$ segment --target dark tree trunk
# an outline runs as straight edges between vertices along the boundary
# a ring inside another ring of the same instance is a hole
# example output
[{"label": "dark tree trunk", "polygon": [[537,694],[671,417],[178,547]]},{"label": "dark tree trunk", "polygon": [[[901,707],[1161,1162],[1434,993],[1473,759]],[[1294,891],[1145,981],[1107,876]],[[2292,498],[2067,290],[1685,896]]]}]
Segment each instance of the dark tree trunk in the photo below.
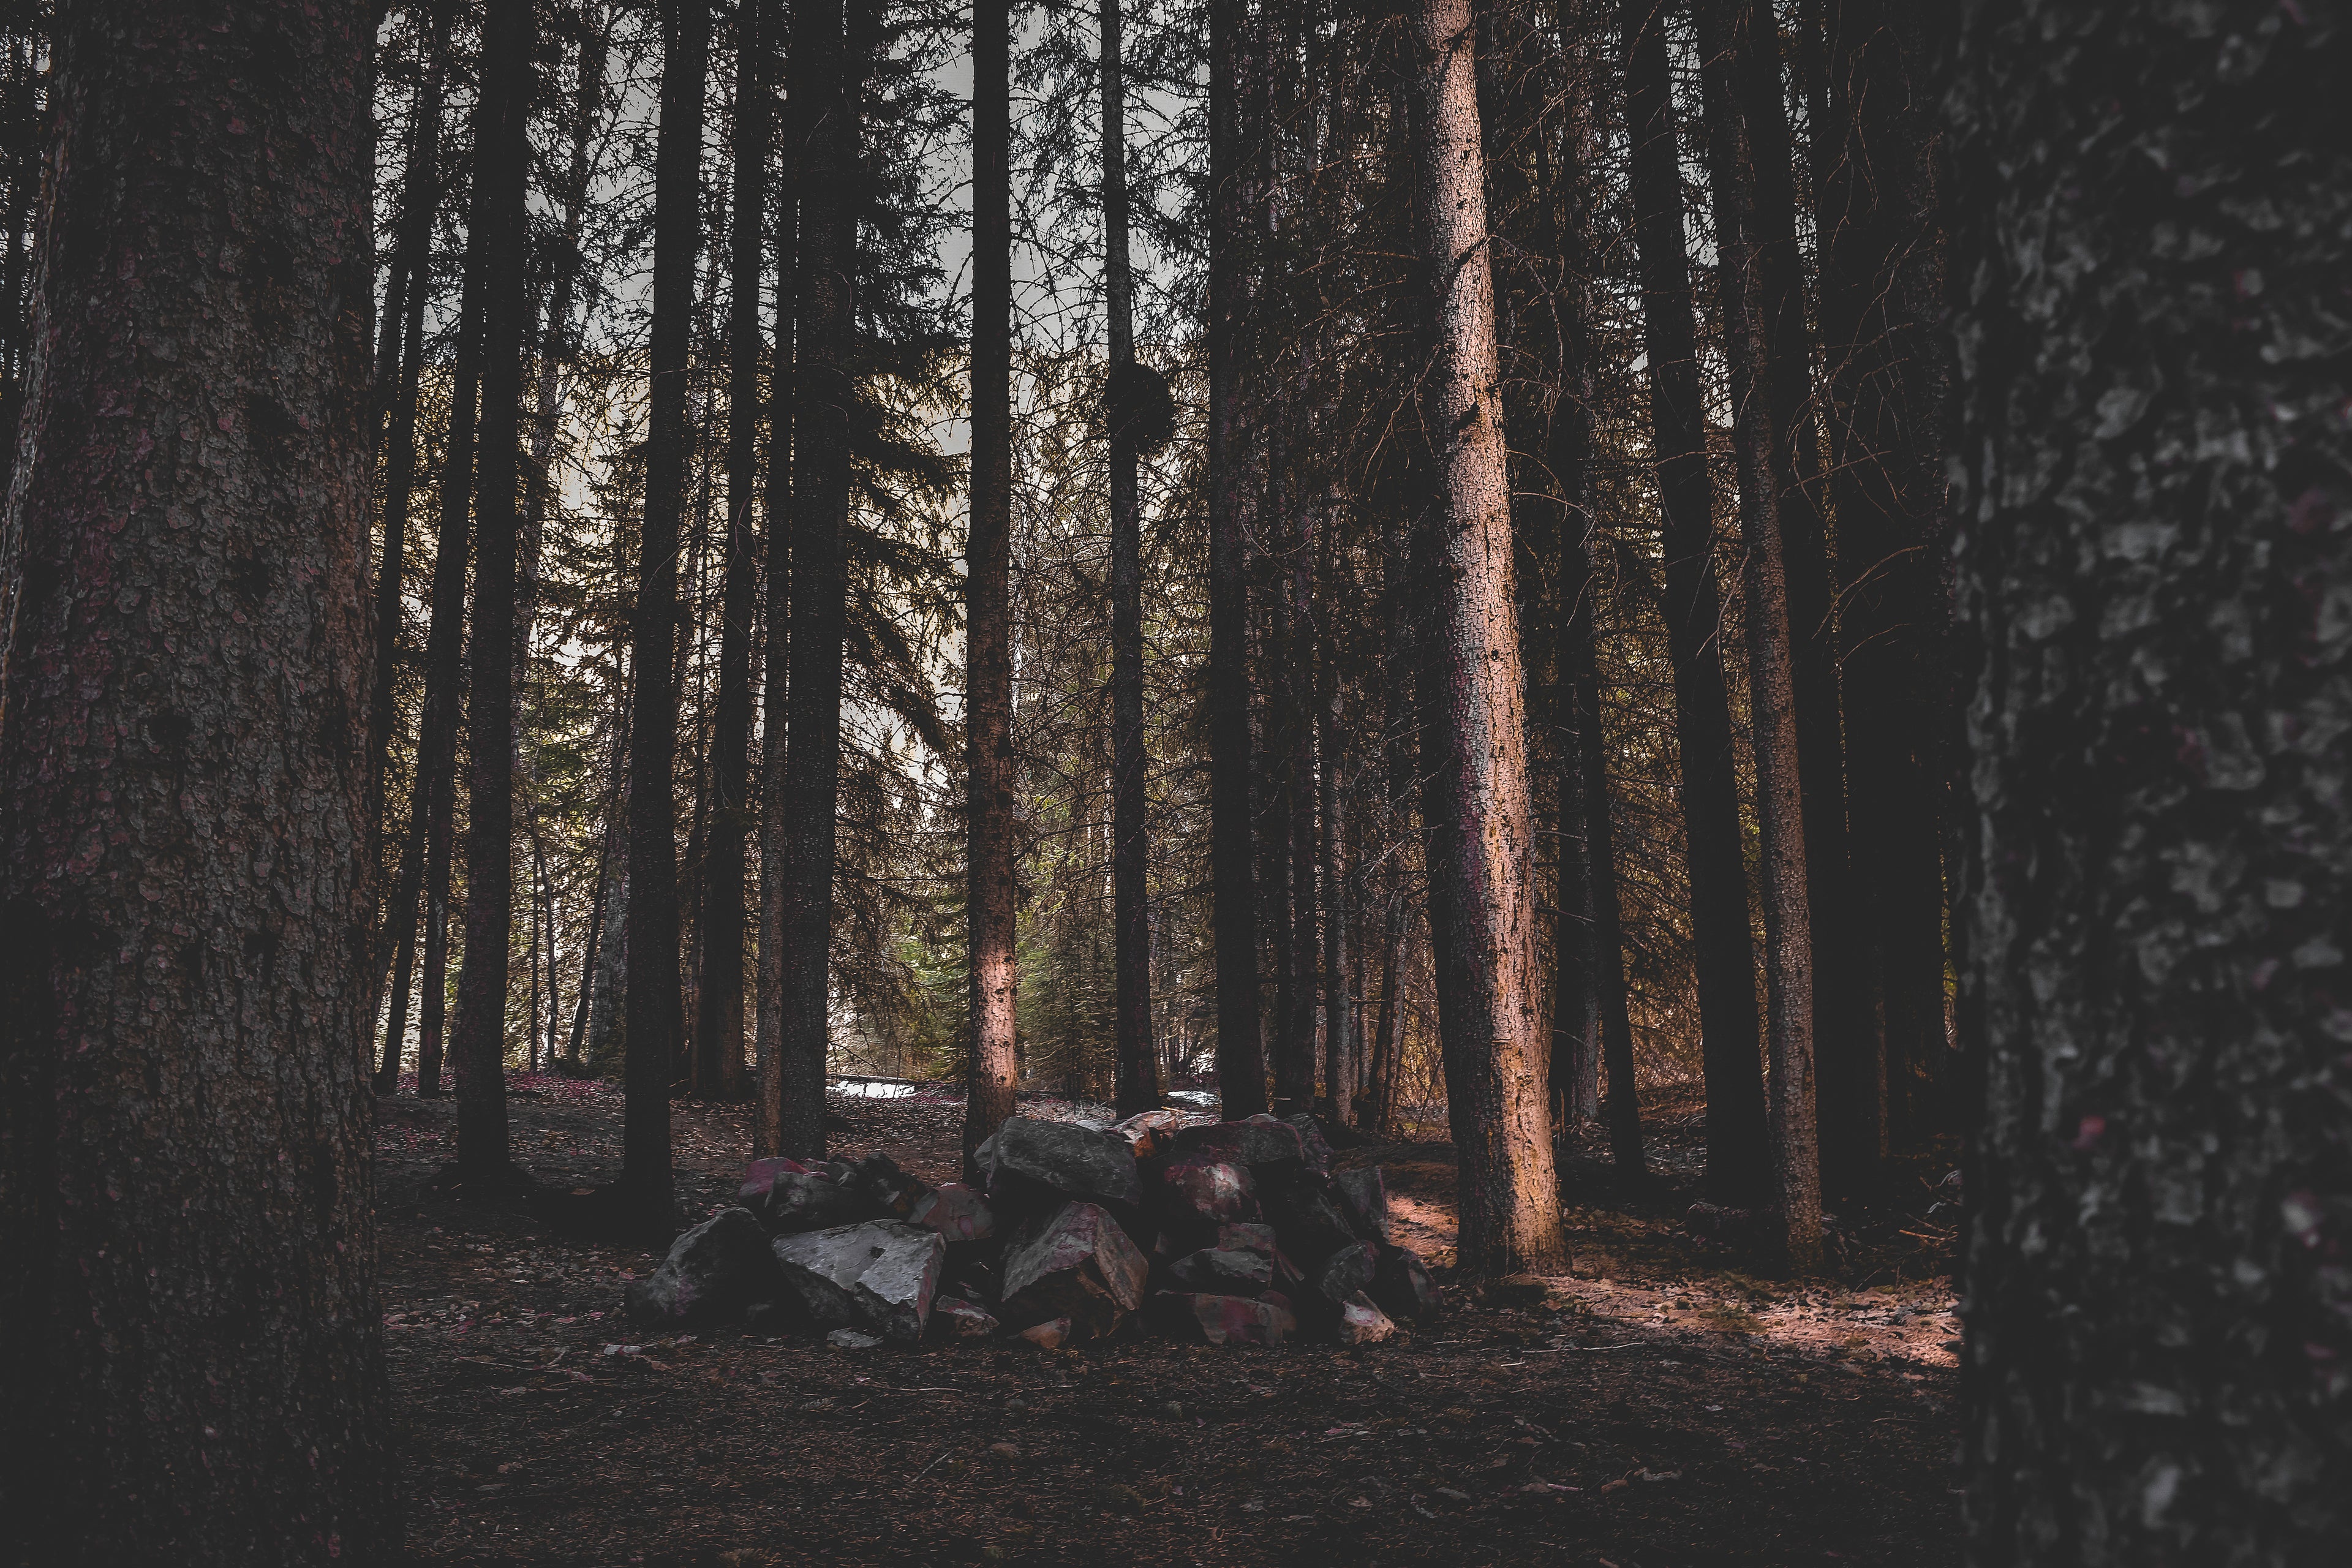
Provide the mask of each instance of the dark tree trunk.
[{"label": "dark tree trunk", "polygon": [[1418,229],[1432,300],[1432,362],[1423,378],[1424,426],[1435,436],[1439,502],[1427,524],[1427,570],[1438,587],[1424,663],[1424,816],[1441,1022],[1452,1128],[1459,1163],[1460,1259],[1470,1273],[1556,1272],[1565,1264],[1545,1079],[1549,1052],[1538,1033],[1532,820],[1527,777],[1524,698],[1513,591],[1510,510],[1501,412],[1469,0],[1422,0],[1412,16]]},{"label": "dark tree trunk", "polygon": [[1769,1129],[1786,1260],[1799,1273],[1817,1272],[1822,1259],[1813,1062],[1813,971],[1793,673],[1778,508],[1780,477],[1785,470],[1762,382],[1770,353],[1754,303],[1756,257],[1748,208],[1749,190],[1730,47],[1729,0],[1697,0],[1696,14],[1711,192],[1718,258],[1717,295],[1727,367],[1741,534],[1746,554],[1743,586],[1765,934]]},{"label": "dark tree trunk", "polygon": [[564,1058],[568,1070],[583,1069],[585,1043],[600,979],[604,974],[605,946],[612,943],[610,932],[619,928],[605,914],[613,891],[618,885],[618,864],[625,838],[623,792],[626,699],[614,717],[614,731],[604,832],[600,837],[598,862],[582,959],[582,977],[573,1022]]},{"label": "dark tree trunk", "polygon": [[[971,513],[967,582],[969,883],[967,896],[971,1038],[968,1058],[964,1152],[970,1168],[977,1147],[1014,1112],[1016,1082],[1015,763],[1013,749],[1010,586],[1012,532],[1010,15],[1005,0],[979,0],[975,6],[975,139]],[[1115,70],[1115,58],[1107,48],[1106,71]]]},{"label": "dark tree trunk", "polygon": [[407,1016],[413,992],[416,950],[418,900],[422,883],[425,827],[424,817],[414,810],[392,896],[384,904],[379,929],[378,948],[389,938],[394,957],[389,1004],[385,1013],[385,1034],[381,1060],[373,1086],[378,1094],[395,1094],[406,1036]]},{"label": "dark tree trunk", "polygon": [[1664,533],[1666,619],[1675,673],[1676,719],[1707,1111],[1707,1183],[1723,1201],[1753,1204],[1769,1187],[1769,1164],[1746,888],[1727,700],[1717,637],[1721,607],[1715,575],[1712,510],[1662,5],[1655,0],[1623,0],[1620,19],[1627,65],[1631,185],[1635,213],[1657,483]]},{"label": "dark tree trunk", "polygon": [[485,272],[473,638],[475,651],[468,709],[469,787],[466,944],[450,1049],[457,1082],[457,1146],[458,1173],[469,1200],[487,1202],[510,1173],[504,1062],[513,903],[513,668],[522,356],[528,313],[523,283],[530,66],[528,7],[494,5],[485,21],[481,94],[477,123],[472,249],[482,254]]},{"label": "dark tree trunk", "polygon": [[1884,1066],[1867,963],[1871,936],[1854,897],[1847,830],[1844,740],[1842,733],[1832,579],[1822,500],[1820,428],[1813,398],[1812,341],[1796,221],[1793,156],[1784,89],[1782,41],[1771,0],[1730,0],[1726,24],[1733,51],[1733,84],[1748,144],[1754,311],[1765,340],[1758,384],[1777,439],[1773,488],[1782,548],[1813,954],[1815,1037],[1822,1182],[1840,1197],[1868,1190],[1876,1171],[1883,1143]]},{"label": "dark tree trunk", "polygon": [[2065,4],[1969,9],[1954,102],[1959,252],[1960,622],[1977,642],[1968,714],[1973,807],[1960,904],[1971,1049],[1985,1052],[1984,1120],[1969,1169],[1965,1440],[1971,1563],[2078,1568],[2176,1563],[2323,1563],[2351,1540],[2352,1169],[2345,1146],[2347,871],[2347,584],[2352,584],[2352,364],[2340,351],[2352,153],[2343,107],[2352,32],[2312,5],[2206,11]]},{"label": "dark tree trunk", "polygon": [[[1644,1172],[1623,963],[1621,907],[1601,695],[1596,626],[1600,584],[1596,575],[1592,463],[1594,384],[1590,330],[1591,209],[1587,183],[1595,123],[1590,111],[1571,107],[1559,148],[1557,182],[1545,205],[1556,223],[1553,249],[1559,264],[1557,398],[1551,416],[1549,457],[1562,510],[1556,616],[1556,723],[1559,727],[1559,906],[1551,1084],[1557,1117],[1591,1120],[1605,1111],[1613,1160],[1623,1173],[1639,1178]],[[1594,75],[1577,41],[1563,39],[1569,102],[1573,106]]]},{"label": "dark tree trunk", "polygon": [[755,0],[738,8],[731,296],[728,326],[730,353],[728,499],[719,667],[711,775],[711,816],[706,845],[701,968],[694,1076],[697,1092],[705,1098],[736,1094],[743,1075],[746,847],[751,824],[748,791],[752,700],[751,666],[757,564],[752,500],[758,485],[760,390],[760,293],[763,270],[771,93],[767,65],[773,44],[779,0]]},{"label": "dark tree trunk", "polygon": [[867,0],[851,0],[860,17],[856,48],[845,41],[842,11],[823,0],[810,0],[795,7],[792,66],[801,216],[796,285],[795,442],[789,734],[786,786],[792,817],[783,844],[785,895],[777,937],[783,971],[778,1047],[770,1064],[779,1111],[779,1152],[792,1157],[821,1157],[824,1152],[824,1096],[846,602],[845,553],[849,506],[849,428],[856,392],[850,360],[853,351],[856,154]]},{"label": "dark tree trunk", "polygon": [[769,398],[769,439],[765,500],[761,796],[761,925],[757,947],[752,1144],[755,1158],[776,1154],[781,1139],[782,1005],[786,968],[782,935],[790,893],[786,847],[795,812],[789,788],[789,664],[791,654],[791,576],[793,515],[793,451],[794,335],[800,173],[810,121],[788,110],[781,159],[782,187],[778,204],[773,344]]},{"label": "dark tree trunk", "polygon": [[1246,219],[1240,175],[1248,153],[1240,135],[1236,71],[1248,25],[1241,0],[1210,0],[1210,175],[1213,202],[1208,279],[1209,418],[1208,436],[1210,645],[1205,700],[1211,760],[1213,914],[1218,994],[1218,1074],[1223,1115],[1234,1120],[1267,1110],[1258,972],[1257,900],[1252,843],[1252,744],[1247,661],[1250,501],[1236,356],[1238,335],[1248,311],[1247,282],[1239,245]]},{"label": "dark tree trunk", "polygon": [[367,566],[372,457],[369,11],[334,0],[131,0],[61,8],[54,46],[53,127],[22,448],[0,570],[0,1241],[9,1263],[0,1290],[0,1508],[8,1541],[45,1563],[215,1564],[389,1563],[402,1557],[375,1268],[366,1064],[372,1023],[364,729],[371,682]]},{"label": "dark tree trunk", "polygon": [[[375,582],[374,658],[366,745],[371,868],[381,866],[392,738],[396,721],[395,696],[408,519],[415,466],[415,423],[423,353],[424,308],[428,292],[431,231],[438,194],[438,143],[449,22],[446,6],[436,6],[433,13],[404,180],[400,292],[404,305],[396,320],[389,310],[383,327],[397,365],[395,386],[391,376],[379,373],[379,395],[390,395],[384,459],[382,547]],[[410,891],[408,931],[413,938],[415,893]]]},{"label": "dark tree trunk", "polygon": [[1286,860],[1287,923],[1276,939],[1281,947],[1275,1059],[1275,1115],[1286,1117],[1314,1110],[1317,1068],[1318,972],[1319,960],[1317,804],[1313,672],[1316,643],[1312,604],[1315,528],[1309,507],[1294,491],[1298,480],[1297,461],[1286,448],[1282,455],[1284,489],[1274,514],[1296,513],[1300,522],[1288,542],[1289,560],[1277,593],[1284,599],[1281,629],[1273,645],[1277,666],[1272,679],[1283,767],[1278,843]]},{"label": "dark tree trunk", "polygon": [[674,0],[666,9],[664,60],[655,174],[655,247],[650,355],[651,382],[645,505],[632,634],[634,689],[629,815],[623,1199],[629,1228],[667,1237],[677,1218],[671,1171],[670,1095],[679,1018],[679,929],[673,779],[679,699],[672,661],[678,622],[677,557],[688,460],[688,374],[699,223],[699,174],[710,18],[708,0]]},{"label": "dark tree trunk", "polygon": [[1113,829],[1116,1111],[1122,1117],[1157,1107],[1161,1100],[1152,1038],[1145,730],[1138,430],[1122,385],[1134,378],[1133,333],[1119,0],[1101,0],[1101,74],[1107,309],[1109,321],[1109,506],[1111,521]]},{"label": "dark tree trunk", "polygon": [[[1343,824],[1344,785],[1343,717],[1334,650],[1327,634],[1317,677],[1317,738],[1320,766],[1318,777],[1320,837],[1318,860],[1322,901],[1325,1113],[1337,1125],[1349,1124],[1357,1085],[1354,1018],[1349,990],[1348,877]],[[1337,625],[1334,537],[1337,510],[1327,506],[1320,567],[1324,624],[1328,627]]]}]

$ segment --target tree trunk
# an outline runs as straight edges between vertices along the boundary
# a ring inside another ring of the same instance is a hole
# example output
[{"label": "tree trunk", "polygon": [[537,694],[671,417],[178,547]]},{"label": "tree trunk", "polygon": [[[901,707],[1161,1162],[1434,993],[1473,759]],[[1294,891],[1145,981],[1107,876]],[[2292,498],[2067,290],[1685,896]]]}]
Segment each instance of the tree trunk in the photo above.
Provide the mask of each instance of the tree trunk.
[{"label": "tree trunk", "polygon": [[1128,387],[1135,376],[1120,25],[1119,0],[1101,0],[1101,74],[1107,309],[1109,324],[1109,507],[1111,522],[1113,826],[1116,1110],[1122,1118],[1160,1104],[1150,995],[1147,757],[1145,734],[1138,431]]},{"label": "tree trunk", "polygon": [[0,1240],[9,1262],[0,1293],[0,1501],[9,1539],[49,1563],[208,1564],[388,1563],[402,1556],[375,1268],[365,1060],[373,1021],[363,731],[371,682],[367,565],[372,469],[369,13],[331,0],[132,0],[60,9],[54,42],[53,113],[23,447],[5,542],[0,718]]},{"label": "tree trunk", "polygon": [[396,1094],[406,1035],[407,1016],[414,987],[418,905],[422,879],[425,826],[422,816],[413,813],[393,894],[383,909],[379,943],[387,936],[394,941],[390,1002],[385,1012],[385,1032],[382,1058],[373,1085],[377,1094]]},{"label": "tree trunk", "polygon": [[778,0],[755,0],[738,8],[730,350],[728,499],[719,689],[713,746],[711,816],[706,847],[699,1010],[696,1031],[696,1090],[705,1098],[736,1094],[743,1075],[746,847],[749,830],[749,749],[752,713],[751,663],[757,564],[752,502],[758,481],[760,319],[770,137],[768,61],[776,27]]},{"label": "tree trunk", "polygon": [[1972,1051],[1984,1051],[1984,1119],[1968,1177],[1967,1430],[1971,1563],[2086,1568],[2172,1563],[2325,1563],[2352,1537],[2352,1173],[2345,1149],[2347,859],[2347,583],[2352,583],[2351,363],[2339,350],[2352,162],[2342,125],[2352,34],[2316,8],[2123,9],[2072,3],[1968,10],[1953,105],[1959,245],[1959,623],[1977,643],[1968,712],[1973,802],[1960,904]]},{"label": "tree trunk", "polygon": [[782,187],[778,204],[773,344],[769,395],[769,446],[766,475],[761,716],[760,936],[757,943],[752,1149],[758,1159],[775,1155],[781,1141],[782,1008],[786,968],[782,937],[790,895],[787,844],[795,814],[788,784],[792,537],[793,522],[794,299],[798,274],[798,191],[810,121],[788,107],[782,157]]},{"label": "tree trunk", "polygon": [[1782,547],[1813,953],[1817,1076],[1823,1184],[1841,1197],[1865,1192],[1874,1183],[1883,1142],[1884,1066],[1866,954],[1872,937],[1854,896],[1847,829],[1844,739],[1842,731],[1832,577],[1823,508],[1820,428],[1815,411],[1803,258],[1796,231],[1792,148],[1786,105],[1781,36],[1771,0],[1733,0],[1725,24],[1734,53],[1734,83],[1748,144],[1754,310],[1766,341],[1759,387],[1778,441],[1773,482]]},{"label": "tree trunk", "polygon": [[1247,154],[1240,133],[1236,74],[1248,25],[1241,0],[1210,0],[1210,174],[1213,207],[1207,287],[1209,560],[1210,641],[1205,698],[1211,777],[1213,922],[1218,999],[1218,1078],[1223,1116],[1238,1120],[1267,1110],[1258,964],[1257,906],[1251,812],[1253,769],[1247,663],[1249,536],[1253,527],[1236,354],[1249,307],[1247,278],[1239,246],[1246,217],[1241,174]]},{"label": "tree trunk", "polygon": [[1276,938],[1280,949],[1274,1078],[1274,1114],[1286,1117],[1313,1111],[1316,1088],[1318,942],[1313,664],[1315,643],[1312,607],[1314,523],[1300,498],[1290,492],[1297,482],[1296,460],[1285,441],[1273,460],[1283,484],[1270,510],[1276,518],[1294,512],[1299,520],[1285,551],[1290,557],[1276,592],[1282,612],[1270,647],[1276,666],[1269,681],[1273,719],[1269,725],[1283,758],[1277,848],[1285,862],[1287,921]]},{"label": "tree trunk", "polygon": [[1711,192],[1717,250],[1717,293],[1728,374],[1742,541],[1746,550],[1744,625],[1748,655],[1751,721],[1764,910],[1769,1128],[1786,1259],[1800,1274],[1818,1271],[1822,1260],[1813,1065],[1813,973],[1793,672],[1778,511],[1779,479],[1785,470],[1762,380],[1771,356],[1753,301],[1757,265],[1748,209],[1748,185],[1729,43],[1728,0],[1697,0],[1696,14]]},{"label": "tree trunk", "polygon": [[[834,876],[835,865],[846,591],[845,552],[849,506],[848,427],[856,391],[852,375],[856,214],[850,196],[856,168],[866,23],[858,26],[860,51],[846,46],[841,9],[816,0],[795,7],[792,60],[796,146],[803,159],[796,293],[795,442],[789,734],[786,788],[793,817],[783,844],[785,896],[777,940],[783,973],[778,1046],[769,1064],[779,1116],[779,1152],[797,1158],[823,1157]],[[862,15],[870,0],[853,0]]]},{"label": "tree trunk", "polygon": [[1631,184],[1635,214],[1657,482],[1664,533],[1666,618],[1675,672],[1676,719],[1707,1111],[1707,1184],[1720,1201],[1752,1205],[1771,1185],[1746,887],[1727,708],[1717,637],[1722,611],[1715,578],[1713,526],[1664,19],[1658,0],[1623,0],[1620,21],[1627,65]]},{"label": "tree trunk", "polygon": [[626,952],[624,1163],[621,1195],[629,1228],[666,1237],[677,1221],[671,1171],[670,1093],[679,1018],[679,929],[673,779],[679,696],[672,666],[678,621],[677,556],[688,460],[688,377],[699,221],[699,172],[710,21],[709,0],[672,0],[665,13],[665,47],[655,172],[655,245],[646,493],[632,637],[633,696]]},{"label": "tree trunk", "polygon": [[1429,573],[1438,583],[1425,683],[1424,814],[1450,1119],[1459,1163],[1460,1258],[1470,1273],[1557,1272],[1565,1265],[1545,1081],[1548,1052],[1537,1036],[1532,826],[1526,772],[1524,696],[1513,595],[1510,512],[1500,405],[1469,0],[1422,0],[1413,15],[1419,229],[1433,300],[1433,361],[1423,379],[1424,426],[1437,435],[1440,507],[1429,524]]},{"label": "tree trunk", "polygon": [[[1348,880],[1342,814],[1344,793],[1343,714],[1334,650],[1327,639],[1318,666],[1317,701],[1320,834],[1319,871],[1323,893],[1321,967],[1324,980],[1325,1112],[1334,1123],[1344,1126],[1351,1122],[1356,1078],[1354,1018],[1349,991]],[[1337,623],[1334,544],[1337,509],[1327,505],[1322,549],[1323,611],[1327,627]]]}]

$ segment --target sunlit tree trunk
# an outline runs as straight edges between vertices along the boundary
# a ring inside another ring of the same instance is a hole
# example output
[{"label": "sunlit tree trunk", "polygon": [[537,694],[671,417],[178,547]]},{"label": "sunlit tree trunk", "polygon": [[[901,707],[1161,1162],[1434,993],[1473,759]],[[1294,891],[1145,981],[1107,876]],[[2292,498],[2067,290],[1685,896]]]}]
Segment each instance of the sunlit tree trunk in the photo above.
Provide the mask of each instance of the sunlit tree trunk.
[{"label": "sunlit tree trunk", "polygon": [[1966,11],[1953,104],[1958,315],[1960,624],[1972,635],[1963,924],[1973,1048],[1985,1052],[1983,1116],[1969,1170],[1964,1443],[1972,1563],[2034,1568],[2335,1562],[2352,1535],[2352,1296],[2345,949],[2352,906],[2347,584],[2352,584],[2352,363],[2341,351],[2352,146],[2342,132],[2352,32],[2318,7],[2121,8],[2060,0]]},{"label": "sunlit tree trunk", "polygon": [[1433,587],[1433,647],[1424,652],[1424,810],[1434,944],[1452,1128],[1459,1163],[1460,1259],[1472,1273],[1555,1272],[1565,1263],[1546,1092],[1547,1043],[1538,1038],[1532,826],[1527,778],[1524,698],[1513,592],[1510,511],[1500,407],[1470,0],[1422,0],[1412,16],[1418,228],[1432,301],[1432,362],[1423,378],[1424,423],[1437,443],[1438,499],[1423,558]]},{"label": "sunlit tree trunk", "polygon": [[57,1563],[279,1564],[402,1561],[378,1296],[365,1061],[372,1023],[364,733],[371,684],[367,557],[372,508],[370,8],[341,0],[127,0],[60,8],[54,40],[53,116],[21,448],[0,568],[0,1518],[10,1557]]}]

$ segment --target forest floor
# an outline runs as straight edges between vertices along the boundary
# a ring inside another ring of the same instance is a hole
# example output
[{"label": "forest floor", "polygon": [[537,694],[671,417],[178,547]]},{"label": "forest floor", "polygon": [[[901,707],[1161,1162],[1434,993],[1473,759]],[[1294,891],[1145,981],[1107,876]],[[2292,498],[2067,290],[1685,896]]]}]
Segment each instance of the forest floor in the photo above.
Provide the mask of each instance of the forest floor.
[{"label": "forest floor", "polygon": [[[1765,1278],[1736,1246],[1694,1237],[1685,1226],[1703,1152],[1703,1110],[1672,1096],[1643,1107],[1654,1181],[1624,1192],[1595,1148],[1571,1150],[1563,1174],[1575,1261],[1542,1307],[1485,1308],[1447,1282],[1454,1227],[1452,1148],[1425,1142],[1348,1150],[1341,1163],[1383,1165],[1394,1215],[1444,1286],[1449,1311],[1433,1327],[1381,1346],[1215,1349],[1138,1338],[1049,1353],[1018,1342],[854,1352],[728,1329],[641,1342],[620,1314],[622,1286],[659,1262],[655,1253],[553,1238],[518,1203],[484,1209],[430,1184],[454,1149],[453,1104],[404,1094],[377,1102],[382,1286],[411,1552],[421,1563],[769,1565],[832,1564],[1591,1564],[1605,1568],[1843,1563],[1926,1568],[1958,1562],[1955,1341],[1948,1248],[1922,1215],[1947,1165],[1921,1161],[1885,1211],[1846,1218],[1837,1275],[1797,1285]],[[608,1180],[619,1168],[620,1097],[598,1083],[520,1079],[511,1108],[515,1156],[545,1182]],[[836,1158],[879,1149],[933,1182],[957,1173],[960,1102],[835,1097]],[[681,1212],[697,1219],[730,1196],[749,1148],[743,1107],[679,1103],[673,1116]],[[1070,1115],[1067,1102],[1024,1102],[1025,1114]]]}]

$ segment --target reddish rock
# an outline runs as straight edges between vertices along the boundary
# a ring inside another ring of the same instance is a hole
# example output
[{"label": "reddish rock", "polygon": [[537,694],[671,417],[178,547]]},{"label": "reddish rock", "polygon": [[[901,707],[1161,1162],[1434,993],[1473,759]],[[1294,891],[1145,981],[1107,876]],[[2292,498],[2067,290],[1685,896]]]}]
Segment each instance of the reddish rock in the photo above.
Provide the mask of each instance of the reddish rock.
[{"label": "reddish rock", "polygon": [[1153,1318],[1160,1331],[1177,1337],[1219,1345],[1238,1344],[1279,1345],[1296,1328],[1296,1317],[1276,1300],[1202,1293],[1164,1292],[1153,1298]]},{"label": "reddish rock", "polygon": [[1360,1345],[1382,1342],[1393,1337],[1397,1331],[1394,1322],[1367,1296],[1360,1292],[1340,1304],[1340,1314],[1335,1329],[1336,1337],[1342,1344]]},{"label": "reddish rock", "polygon": [[1057,1318],[1035,1324],[1021,1331],[1018,1337],[1042,1349],[1060,1349],[1073,1338],[1074,1324],[1068,1318]]},{"label": "reddish rock", "polygon": [[988,1240],[995,1236],[995,1219],[992,1208],[977,1191],[961,1183],[947,1183],[931,1191],[912,1206],[908,1222],[937,1231],[949,1244]]},{"label": "reddish rock", "polygon": [[1025,1325],[1060,1318],[1070,1319],[1072,1332],[1082,1338],[1107,1336],[1142,1302],[1149,1274],[1148,1261],[1108,1211],[1092,1203],[1072,1202],[1009,1244],[1003,1259],[1002,1315],[1007,1321]]},{"label": "reddish rock", "polygon": [[1265,1224],[1242,1222],[1223,1225],[1219,1228],[1217,1246],[1223,1249],[1258,1252],[1271,1258],[1277,1255],[1278,1240],[1273,1226]]},{"label": "reddish rock", "polygon": [[808,1168],[801,1163],[785,1157],[773,1157],[753,1161],[749,1164],[736,1197],[737,1204],[757,1210],[764,1204],[778,1175],[784,1173],[802,1173]]},{"label": "reddish rock", "polygon": [[1258,1221],[1261,1212],[1255,1177],[1246,1163],[1189,1153],[1153,1167],[1147,1210],[1161,1226],[1195,1244],[1228,1223]]},{"label": "reddish rock", "polygon": [[933,1301],[929,1323],[931,1332],[954,1340],[987,1338],[998,1330],[998,1320],[982,1307],[959,1298],[940,1297]]}]

